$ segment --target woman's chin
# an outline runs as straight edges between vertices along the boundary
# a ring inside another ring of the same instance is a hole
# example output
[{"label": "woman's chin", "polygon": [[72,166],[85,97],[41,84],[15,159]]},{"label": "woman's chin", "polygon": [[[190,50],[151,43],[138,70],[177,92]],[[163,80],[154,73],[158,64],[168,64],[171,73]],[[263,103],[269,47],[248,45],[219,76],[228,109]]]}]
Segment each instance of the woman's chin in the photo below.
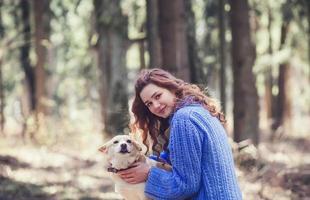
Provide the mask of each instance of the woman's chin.
[{"label": "woman's chin", "polygon": [[164,115],[163,113],[160,117],[165,119],[169,117],[171,115],[166,113]]},{"label": "woman's chin", "polygon": [[164,119],[168,117],[164,114],[157,114],[156,116]]}]

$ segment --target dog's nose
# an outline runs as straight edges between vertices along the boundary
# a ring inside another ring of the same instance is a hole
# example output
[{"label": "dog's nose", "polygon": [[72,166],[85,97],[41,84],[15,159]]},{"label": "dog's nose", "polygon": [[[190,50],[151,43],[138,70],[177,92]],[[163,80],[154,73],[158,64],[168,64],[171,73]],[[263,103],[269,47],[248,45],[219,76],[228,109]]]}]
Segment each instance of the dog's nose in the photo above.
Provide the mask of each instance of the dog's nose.
[{"label": "dog's nose", "polygon": [[127,144],[121,144],[121,149],[127,149]]}]

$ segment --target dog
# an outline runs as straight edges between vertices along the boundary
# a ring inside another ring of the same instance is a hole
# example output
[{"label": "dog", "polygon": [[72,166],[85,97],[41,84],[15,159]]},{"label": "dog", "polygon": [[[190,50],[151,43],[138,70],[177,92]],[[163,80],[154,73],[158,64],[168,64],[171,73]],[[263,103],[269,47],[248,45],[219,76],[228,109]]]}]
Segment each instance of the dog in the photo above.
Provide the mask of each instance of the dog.
[{"label": "dog", "polygon": [[105,167],[110,173],[111,177],[115,184],[115,191],[123,196],[127,200],[148,200],[144,193],[145,183],[133,184],[127,183],[116,174],[119,171],[124,170],[129,168],[136,162],[144,162],[151,166],[155,166],[166,170],[171,171],[171,166],[165,163],[158,162],[145,156],[142,152],[142,148],[140,144],[136,141],[132,139],[129,135],[117,135],[110,140],[101,147],[98,150],[104,154]]}]

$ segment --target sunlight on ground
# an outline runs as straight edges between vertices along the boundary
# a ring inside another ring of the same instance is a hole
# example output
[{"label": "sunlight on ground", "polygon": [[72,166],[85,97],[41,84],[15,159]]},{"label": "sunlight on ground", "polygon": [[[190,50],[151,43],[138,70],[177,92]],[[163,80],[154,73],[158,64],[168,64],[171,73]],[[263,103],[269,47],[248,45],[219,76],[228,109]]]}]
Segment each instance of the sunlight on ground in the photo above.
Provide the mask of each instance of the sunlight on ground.
[{"label": "sunlight on ground", "polygon": [[[114,185],[107,173],[102,168],[102,155],[98,152],[98,148],[104,143],[103,137],[99,133],[99,128],[94,128],[90,126],[82,131],[72,128],[68,133],[63,134],[60,128],[51,131],[58,134],[47,144],[32,144],[29,139],[26,139],[26,144],[24,144],[17,133],[13,131],[0,141],[0,178],[4,179],[5,186],[0,184],[0,200],[5,195],[5,200],[22,199],[42,199],[46,200],[71,199],[92,199],[115,200],[122,199],[120,195],[114,192]],[[237,174],[242,191],[244,199],[248,200],[273,199],[279,200],[304,199],[304,189],[305,185],[301,182],[294,186],[301,190],[300,194],[293,192],[294,188],[290,189],[285,186],[286,182],[285,175],[290,172],[299,173],[298,167],[303,166],[309,170],[310,162],[310,143],[308,138],[299,136],[289,137],[286,135],[276,139],[273,143],[265,141],[268,137],[268,133],[265,131],[258,149],[253,146],[252,148],[245,148],[238,156],[243,154],[253,156],[254,164],[251,160],[248,163],[240,164],[240,159],[235,160],[238,165]],[[15,196],[19,194],[21,198]],[[19,191],[17,194],[15,190]]]},{"label": "sunlight on ground", "polygon": [[[107,173],[103,170],[101,164],[102,156],[97,149],[103,144],[102,135],[96,133],[80,135],[78,134],[63,138],[58,138],[58,142],[51,146],[45,146],[30,144],[32,143],[23,144],[19,137],[15,135],[8,137],[4,140],[0,140],[0,159],[2,159],[0,165],[0,175],[7,177],[12,181],[12,184],[19,183],[25,183],[26,187],[22,190],[27,190],[27,192],[20,192],[23,197],[15,197],[15,199],[31,199],[31,194],[34,195],[34,190],[30,184],[38,185],[41,190],[38,195],[48,194],[50,198],[36,198],[39,199],[78,199],[82,198],[105,199],[122,199],[119,194],[114,193],[114,186]],[[12,191],[7,187],[0,186],[0,193],[5,193],[12,195],[7,191]],[[8,195],[7,198],[10,199]]]}]

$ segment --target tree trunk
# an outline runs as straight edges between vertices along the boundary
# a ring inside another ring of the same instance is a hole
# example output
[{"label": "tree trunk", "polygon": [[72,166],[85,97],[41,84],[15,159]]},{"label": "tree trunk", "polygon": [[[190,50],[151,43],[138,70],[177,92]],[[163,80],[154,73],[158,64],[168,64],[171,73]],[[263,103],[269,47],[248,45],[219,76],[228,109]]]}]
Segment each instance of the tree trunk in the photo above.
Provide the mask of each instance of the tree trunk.
[{"label": "tree trunk", "polygon": [[230,0],[231,10],[231,19],[232,41],[232,50],[233,72],[233,77],[234,83],[233,87],[234,91],[234,107],[233,111],[234,115],[234,140],[237,142],[247,139],[251,139],[257,145],[259,140],[258,133],[258,113],[259,109],[258,104],[258,96],[255,84],[255,79],[252,70],[255,58],[255,49],[251,41],[249,19],[249,8],[247,0]]},{"label": "tree trunk", "polygon": [[[308,1],[306,1],[307,10],[308,26],[308,63],[310,66],[310,2]],[[310,79],[310,72],[309,74],[309,81]]]},{"label": "tree trunk", "polygon": [[[278,86],[279,92],[277,97],[276,106],[277,104],[275,124],[273,125],[273,129],[275,130],[279,128],[281,126],[283,126],[283,131],[286,132],[290,131],[291,127],[291,107],[292,102],[290,92],[291,85],[290,82],[290,64],[287,62],[280,64],[279,69]],[[289,29],[290,20],[283,22],[281,29],[280,50],[283,49],[284,46],[286,42],[287,36]]]},{"label": "tree trunk", "polygon": [[185,4],[186,25],[187,29],[186,30],[187,35],[188,53],[189,64],[190,76],[190,82],[193,83],[197,83],[200,81],[198,75],[199,73],[203,73],[201,71],[201,62],[198,56],[197,44],[196,37],[196,31],[195,16],[192,7],[192,1],[184,0],[184,6]]},{"label": "tree trunk", "polygon": [[225,34],[226,30],[225,21],[225,0],[219,0],[219,15],[218,17],[219,21],[219,25],[220,45],[220,54],[219,58],[220,62],[220,98],[223,112],[226,113],[226,45]]},{"label": "tree trunk", "polygon": [[[272,71],[272,67],[274,66],[268,65],[265,72],[265,105],[267,121],[269,122],[269,121],[274,119],[274,105],[273,107],[274,102],[273,100],[274,98],[272,92],[273,82]],[[268,53],[272,59],[273,54],[272,45],[273,45],[272,40],[272,33],[271,29],[272,21],[272,15],[271,8],[268,8],[268,25],[269,43]],[[269,126],[272,123],[268,123]]]},{"label": "tree trunk", "polygon": [[291,67],[289,63],[285,63],[280,65],[279,72],[279,76],[278,83],[279,91],[277,101],[278,108],[277,111],[277,122],[278,127],[283,125],[283,132],[286,133],[290,133],[291,129],[291,123],[292,111],[291,113],[292,107],[292,101],[290,93],[291,89],[291,83],[290,85],[291,79],[290,75],[291,73]]},{"label": "tree trunk", "polygon": [[110,136],[122,133],[127,126],[128,128],[128,107],[127,84],[127,72],[125,62],[126,62],[125,57],[127,49],[127,29],[128,23],[126,17],[122,15],[120,4],[120,0],[94,0],[95,13],[96,19],[96,28],[99,36],[98,43],[98,66],[100,70],[100,87],[101,110],[104,127],[104,132]]},{"label": "tree trunk", "polygon": [[201,76],[201,80],[204,80],[206,84],[207,84],[209,88],[217,88],[218,86],[219,75],[217,67],[218,65],[218,45],[213,40],[213,36],[214,30],[218,29],[217,25],[214,20],[211,20],[217,18],[217,12],[218,5],[216,1],[206,1],[205,6],[204,10],[206,31],[204,38],[204,44],[202,48],[204,52],[204,57],[208,57],[214,61],[208,62],[206,64],[205,71],[201,73],[200,78]]},{"label": "tree trunk", "polygon": [[0,52],[1,56],[0,54],[0,127],[1,135],[4,135],[4,131],[5,117],[4,113],[5,101],[3,82],[2,67],[2,52]]},{"label": "tree trunk", "polygon": [[[3,79],[2,68],[3,51],[4,50],[0,49],[0,127],[1,135],[4,135],[4,127],[5,121],[4,110],[5,104],[4,87]],[[0,40],[2,41],[4,37],[4,29],[2,21],[2,15],[1,17],[2,9],[3,9],[2,6],[3,2],[1,0],[0,3]]]},{"label": "tree trunk", "polygon": [[[140,69],[144,69],[146,68],[145,53],[145,39],[142,39],[144,40],[140,40],[138,43],[139,47],[139,55],[140,65]],[[145,32],[143,30],[143,24],[142,27],[140,29],[140,33],[141,33]]]},{"label": "tree trunk", "polygon": [[140,65],[140,69],[145,69],[146,67],[145,58],[144,56],[145,52],[144,41],[141,41],[138,43],[139,47],[139,55]]},{"label": "tree trunk", "polygon": [[18,21],[22,21],[21,27],[22,26],[23,26],[22,30],[23,34],[22,33],[23,39],[23,44],[20,48],[20,58],[21,66],[25,74],[26,86],[29,100],[26,105],[24,105],[25,108],[23,109],[26,113],[27,116],[30,112],[34,112],[36,107],[36,97],[35,78],[35,74],[34,69],[30,62],[30,58],[31,38],[30,13],[30,5],[28,0],[20,0],[19,5],[19,6],[21,10],[21,16],[16,19]]},{"label": "tree trunk", "polygon": [[163,63],[163,68],[168,71],[174,74],[178,77],[186,81],[190,82],[190,75],[189,66],[188,53],[187,49],[188,47],[186,33],[185,9],[183,0],[165,1],[167,0],[159,0],[159,32],[161,40],[162,53]]},{"label": "tree trunk", "polygon": [[157,0],[148,0],[147,2],[146,0],[147,16],[147,34],[148,48],[150,59],[149,67],[151,68],[158,67],[158,68],[162,67],[161,43],[160,40],[158,26],[158,7]]},{"label": "tree trunk", "polygon": [[44,115],[46,112],[46,107],[44,102],[46,99],[46,86],[45,88],[46,74],[45,69],[47,54],[47,46],[49,38],[49,25],[50,21],[49,16],[49,0],[44,0],[36,1],[38,0],[33,0],[34,24],[35,49],[36,57],[36,65],[35,69],[36,85],[35,83],[36,89],[36,115]]}]

